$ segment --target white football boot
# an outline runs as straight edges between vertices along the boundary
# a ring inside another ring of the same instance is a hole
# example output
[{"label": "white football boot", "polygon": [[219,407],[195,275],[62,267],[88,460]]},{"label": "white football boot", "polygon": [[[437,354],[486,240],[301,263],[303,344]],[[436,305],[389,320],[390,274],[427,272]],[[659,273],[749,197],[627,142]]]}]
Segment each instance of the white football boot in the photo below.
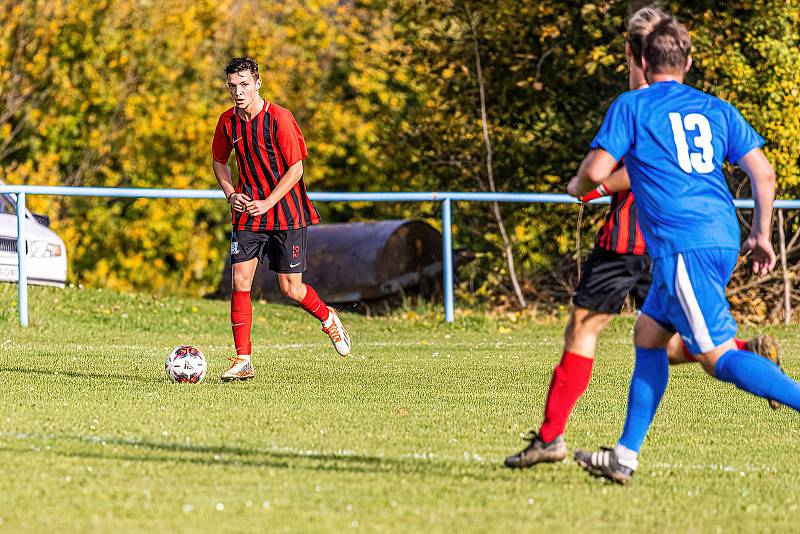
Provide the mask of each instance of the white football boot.
[{"label": "white football boot", "polygon": [[329,313],[329,317],[323,324],[322,329],[330,338],[337,352],[342,356],[346,356],[350,353],[352,345],[348,334],[343,326],[337,313],[330,307],[328,307]]},{"label": "white football boot", "polygon": [[226,358],[233,363],[230,368],[221,375],[221,380],[226,382],[231,381],[240,381],[254,379],[254,370],[250,358],[232,357],[234,358]]}]

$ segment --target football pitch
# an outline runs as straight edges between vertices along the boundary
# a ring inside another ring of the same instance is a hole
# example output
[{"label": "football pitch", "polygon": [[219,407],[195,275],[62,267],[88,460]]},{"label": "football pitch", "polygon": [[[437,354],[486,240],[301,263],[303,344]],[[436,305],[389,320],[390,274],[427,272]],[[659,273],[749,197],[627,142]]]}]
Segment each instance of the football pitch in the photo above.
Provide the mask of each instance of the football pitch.
[{"label": "football pitch", "polygon": [[[296,307],[254,303],[254,381],[224,385],[218,380],[231,352],[229,302],[126,294],[95,290],[31,288],[31,328],[17,327],[16,285],[0,284],[0,379],[4,387],[0,401],[0,532],[144,531],[241,532],[265,531],[526,532],[560,529],[567,531],[796,531],[800,483],[798,455],[798,414],[785,408],[773,413],[766,402],[712,380],[695,365],[676,367],[630,487],[618,487],[588,476],[572,461],[513,472],[501,466],[503,457],[525,446],[518,435],[538,425],[550,373],[560,356],[563,322],[537,323],[470,315],[449,326],[430,313],[377,318],[342,313],[355,343],[352,356],[338,357],[316,322]],[[631,317],[616,320],[601,339],[592,382],[576,409],[566,435],[570,450],[612,444],[621,429],[632,362]],[[172,347],[184,343],[200,347],[209,359],[209,374],[201,385],[168,383],[163,360]],[[770,328],[781,341],[786,371],[800,376],[797,328]]]}]

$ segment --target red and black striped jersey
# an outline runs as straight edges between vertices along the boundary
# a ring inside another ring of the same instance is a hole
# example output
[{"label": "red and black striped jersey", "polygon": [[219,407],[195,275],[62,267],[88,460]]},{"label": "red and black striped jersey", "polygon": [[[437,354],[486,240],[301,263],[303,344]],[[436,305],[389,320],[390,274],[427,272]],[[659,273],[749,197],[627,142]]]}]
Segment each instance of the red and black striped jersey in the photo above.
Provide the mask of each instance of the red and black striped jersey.
[{"label": "red and black striped jersey", "polygon": [[[273,103],[265,101],[263,109],[248,121],[242,118],[231,107],[221,115],[217,124],[212,145],[213,159],[226,165],[231,152],[235,149],[239,177],[236,186],[236,192],[245,194],[253,200],[261,200],[266,198],[291,166],[307,157],[308,153],[302,133],[290,111]],[[302,176],[298,183],[264,215],[256,216],[232,211],[232,225],[235,230],[263,231],[297,229],[321,222],[319,214],[308,197],[304,180]]]},{"label": "red and black striped jersey", "polygon": [[596,235],[596,245],[606,250],[620,254],[627,254],[642,255],[646,253],[645,242],[637,221],[637,209],[633,194],[630,190],[611,193],[611,202],[610,209],[603,225]]}]

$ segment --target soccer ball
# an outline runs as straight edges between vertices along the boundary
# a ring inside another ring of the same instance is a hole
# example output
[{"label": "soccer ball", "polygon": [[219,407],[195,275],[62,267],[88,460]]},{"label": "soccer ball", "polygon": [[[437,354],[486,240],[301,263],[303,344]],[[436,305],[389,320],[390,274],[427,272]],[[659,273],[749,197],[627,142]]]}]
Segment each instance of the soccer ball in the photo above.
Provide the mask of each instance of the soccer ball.
[{"label": "soccer ball", "polygon": [[207,371],[207,366],[205,357],[200,350],[191,346],[183,345],[175,348],[167,357],[165,363],[165,370],[167,375],[172,381],[182,383],[198,383],[202,381]]}]

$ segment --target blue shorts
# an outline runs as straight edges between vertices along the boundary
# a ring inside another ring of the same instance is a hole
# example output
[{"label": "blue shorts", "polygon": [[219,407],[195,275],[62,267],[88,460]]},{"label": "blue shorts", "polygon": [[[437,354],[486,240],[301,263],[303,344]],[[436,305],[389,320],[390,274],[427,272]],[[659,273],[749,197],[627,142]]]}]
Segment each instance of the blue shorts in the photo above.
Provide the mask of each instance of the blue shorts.
[{"label": "blue shorts", "polygon": [[667,328],[679,333],[690,351],[695,354],[708,352],[734,337],[739,327],[731,314],[725,291],[738,259],[738,250],[726,249],[697,249],[659,258],[653,260],[653,283],[641,311]]}]

